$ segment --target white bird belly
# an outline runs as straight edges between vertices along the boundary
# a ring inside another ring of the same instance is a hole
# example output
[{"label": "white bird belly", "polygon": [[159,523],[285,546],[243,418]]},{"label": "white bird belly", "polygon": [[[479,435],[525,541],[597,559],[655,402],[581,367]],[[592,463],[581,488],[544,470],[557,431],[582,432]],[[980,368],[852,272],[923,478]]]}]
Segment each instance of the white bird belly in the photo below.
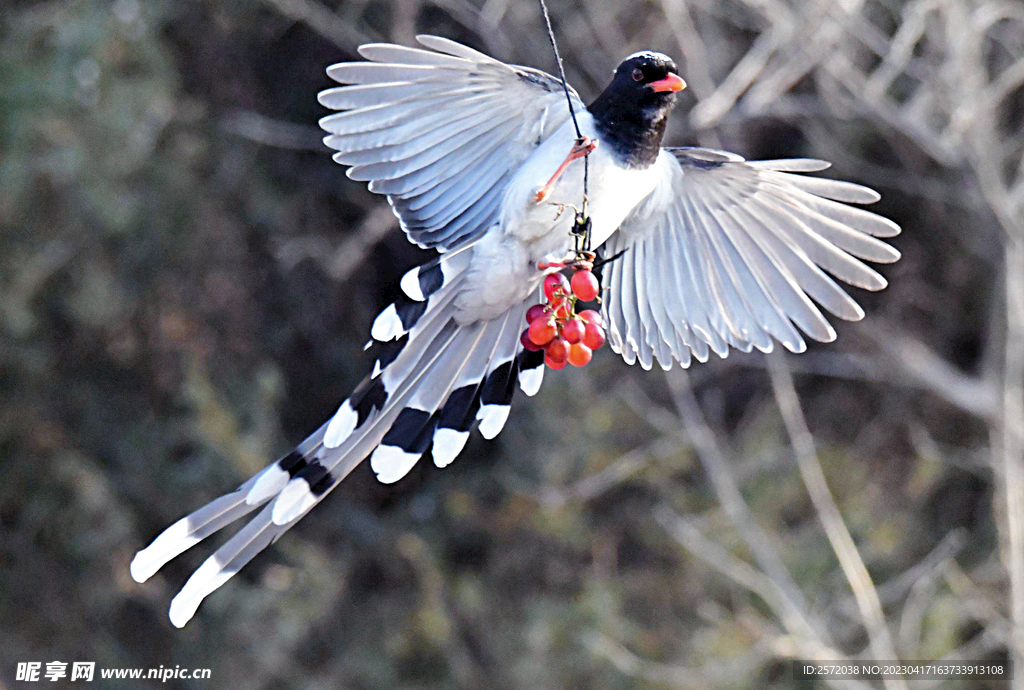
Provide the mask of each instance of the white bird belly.
[{"label": "white bird belly", "polygon": [[[575,141],[575,132],[571,121],[567,121],[534,152],[511,181],[501,211],[501,230],[539,248],[544,254],[569,244],[568,232],[574,215],[571,207],[582,204],[584,181],[584,161],[580,159],[572,162],[554,185],[548,197],[540,203],[534,201],[536,193],[550,178],[568,155]],[[581,132],[598,140],[598,146],[589,156],[588,211],[592,224],[592,246],[596,248],[605,242],[635,206],[655,188],[659,176],[654,166],[643,169],[625,167],[608,145],[602,146],[588,112],[578,114]]]}]

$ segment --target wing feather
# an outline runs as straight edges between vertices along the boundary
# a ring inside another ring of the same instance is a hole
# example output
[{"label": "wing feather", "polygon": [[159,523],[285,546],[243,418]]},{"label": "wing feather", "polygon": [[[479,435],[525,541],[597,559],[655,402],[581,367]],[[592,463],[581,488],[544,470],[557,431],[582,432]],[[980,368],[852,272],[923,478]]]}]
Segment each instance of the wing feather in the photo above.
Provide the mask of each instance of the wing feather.
[{"label": "wing feather", "polygon": [[423,65],[467,68],[472,66],[472,61],[432,51],[392,44],[379,43],[361,45],[357,50],[362,57],[375,62],[394,63],[409,65]]},{"label": "wing feather", "polygon": [[[348,177],[369,183],[370,191],[386,195],[411,242],[444,251],[485,230],[496,222],[501,196],[512,174],[543,140],[568,119],[568,107],[559,82],[543,72],[502,63],[462,44],[437,36],[417,36],[422,49],[380,43],[364,45],[358,49],[365,62],[339,63],[328,68],[328,76],[344,85],[321,92],[320,103],[341,112],[322,119],[320,125],[328,134],[324,144],[336,150],[334,161],[350,166]],[[576,108],[585,107],[572,93]]]},{"label": "wing feather", "polygon": [[898,235],[899,227],[890,220],[848,204],[872,203],[880,199],[876,191],[854,183],[795,174],[827,169],[825,161],[805,159],[748,162],[734,154],[707,149],[664,149],[656,162],[661,177],[655,190],[631,213],[607,243],[606,254],[628,251],[605,267],[606,296],[604,310],[610,342],[629,364],[638,361],[647,369],[655,358],[666,368],[669,356],[688,366],[692,357],[704,362],[712,350],[724,358],[730,349],[771,351],[774,338],[795,353],[807,349],[802,333],[818,341],[832,341],[837,333],[819,307],[844,320],[861,320],[865,312],[838,282],[872,290],[884,288],[887,281],[864,261],[887,264],[898,259],[900,253],[880,239]]}]

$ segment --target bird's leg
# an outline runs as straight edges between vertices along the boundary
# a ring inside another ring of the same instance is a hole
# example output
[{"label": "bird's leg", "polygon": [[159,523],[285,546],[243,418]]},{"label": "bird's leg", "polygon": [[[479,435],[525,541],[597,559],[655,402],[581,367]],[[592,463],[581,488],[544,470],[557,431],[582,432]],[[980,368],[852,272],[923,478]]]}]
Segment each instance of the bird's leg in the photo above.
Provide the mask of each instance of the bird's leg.
[{"label": "bird's leg", "polygon": [[535,196],[534,203],[541,203],[549,197],[555,183],[571,162],[588,155],[598,146],[599,141],[585,136],[576,142],[568,155],[546,184],[539,189]]}]

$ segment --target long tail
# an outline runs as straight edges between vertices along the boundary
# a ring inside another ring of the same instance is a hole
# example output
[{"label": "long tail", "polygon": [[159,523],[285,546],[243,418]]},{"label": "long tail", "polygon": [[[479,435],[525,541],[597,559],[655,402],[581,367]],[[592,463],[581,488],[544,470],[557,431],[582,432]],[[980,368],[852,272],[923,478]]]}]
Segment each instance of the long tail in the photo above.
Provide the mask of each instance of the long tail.
[{"label": "long tail", "polygon": [[499,434],[507,418],[516,380],[528,396],[538,392],[543,376],[543,355],[523,350],[518,339],[529,300],[493,320],[460,326],[453,317],[452,304],[461,287],[471,252],[454,251],[405,275],[401,284],[404,296],[379,314],[371,330],[376,357],[373,371],[341,406],[336,414],[292,451],[242,484],[233,492],[220,497],[170,526],[132,560],[131,573],[136,582],[144,582],[167,562],[218,530],[264,505],[263,509],[198,568],[171,602],[170,620],[180,628],[192,618],[201,602],[311,510],[367,456],[380,482],[392,483],[404,476],[429,449],[437,467],[448,466],[462,450],[476,421],[483,436],[489,439]]}]

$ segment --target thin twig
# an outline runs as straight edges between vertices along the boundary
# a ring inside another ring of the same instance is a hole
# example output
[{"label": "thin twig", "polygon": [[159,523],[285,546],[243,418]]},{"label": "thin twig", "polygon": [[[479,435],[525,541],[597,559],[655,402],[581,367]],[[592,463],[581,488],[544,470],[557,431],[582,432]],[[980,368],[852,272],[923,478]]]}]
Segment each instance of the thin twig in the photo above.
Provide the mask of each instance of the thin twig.
[{"label": "thin twig", "polygon": [[[828,486],[816,451],[813,438],[807,426],[784,355],[776,354],[769,357],[772,385],[778,405],[791,440],[799,469],[811,499],[842,569],[852,589],[865,624],[873,655],[880,660],[898,660],[885,620],[880,598]],[[906,690],[907,686],[902,678],[885,679],[885,686],[891,690]]]},{"label": "thin twig", "polygon": [[[762,599],[780,619],[790,636],[786,641],[776,640],[772,647],[779,656],[792,658],[799,654],[809,660],[832,661],[845,661],[848,657],[810,629],[800,616],[794,617],[787,612],[793,609],[787,595],[774,580],[744,561],[732,555],[720,545],[708,539],[688,520],[682,517],[668,506],[664,504],[655,509],[654,516],[659,523],[681,546],[719,572]],[[826,679],[833,687],[865,689],[872,687],[860,681]]]},{"label": "thin twig", "polygon": [[[730,466],[713,432],[707,424],[694,396],[685,370],[678,370],[666,376],[685,431],[695,448],[720,503],[760,566],[784,593],[789,615],[799,618],[799,624],[811,630],[806,614],[808,607],[805,597],[790,575],[769,538],[754,520],[743,498]],[[823,630],[815,630],[816,634],[823,634]]]},{"label": "thin twig", "polygon": [[807,623],[802,613],[796,610],[791,595],[775,580],[744,561],[734,556],[721,546],[707,539],[690,521],[683,518],[670,508],[663,505],[655,513],[656,520],[683,546],[719,571],[764,600],[776,613],[786,628],[794,632],[817,640],[817,634]]}]

